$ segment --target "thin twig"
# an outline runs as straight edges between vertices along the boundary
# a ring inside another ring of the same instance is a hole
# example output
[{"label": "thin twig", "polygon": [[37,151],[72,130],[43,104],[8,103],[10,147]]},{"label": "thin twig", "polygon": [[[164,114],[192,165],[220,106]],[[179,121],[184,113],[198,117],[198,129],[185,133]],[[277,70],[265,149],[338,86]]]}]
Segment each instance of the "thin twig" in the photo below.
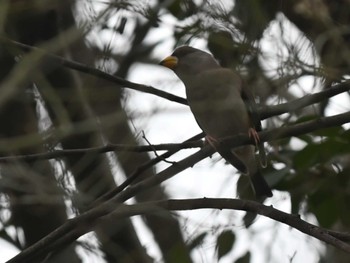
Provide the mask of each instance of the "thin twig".
[{"label": "thin twig", "polygon": [[[100,218],[106,216],[115,211],[122,213],[123,209],[119,204],[140,193],[151,188],[172,177],[176,174],[192,166],[196,163],[212,154],[214,150],[208,145],[194,154],[180,161],[175,165],[171,166],[159,173],[136,184],[131,186],[118,194],[113,198],[103,203],[72,219],[30,247],[26,249],[10,260],[7,263],[20,262],[27,262],[34,257],[45,254],[61,246],[68,245],[82,235],[92,230],[94,226],[98,223]],[[350,112],[330,117],[325,117],[318,120],[310,121],[289,127],[277,129],[267,132],[260,132],[259,135],[262,141],[272,139],[277,140],[288,136],[295,136],[323,128],[341,125],[350,121]],[[321,235],[313,228],[305,230],[305,233],[312,235],[322,240],[338,247],[350,253],[350,249],[347,244],[343,243],[336,238],[328,235],[331,233]],[[254,143],[248,136],[236,136],[235,144],[231,139],[232,147],[242,145],[245,143]],[[254,207],[250,210],[263,215],[270,216],[265,210],[258,209],[254,211]],[[293,215],[289,215],[283,222],[289,224],[288,218]],[[145,209],[144,203],[137,205]],[[127,213],[122,216],[130,216],[134,214]],[[242,203],[247,201],[239,200]],[[279,129],[279,132],[274,131]]]},{"label": "thin twig", "polygon": [[178,149],[173,149],[163,154],[158,157],[152,159],[137,167],[135,171],[131,174],[127,176],[129,177],[120,185],[109,191],[95,200],[91,205],[90,208],[91,208],[101,203],[110,199],[114,196],[115,196],[123,190],[138,178],[144,172],[148,169],[164,159],[169,157],[184,148],[181,145],[189,142],[196,141],[204,137],[204,136],[203,132],[192,137],[180,144]]},{"label": "thin twig", "polygon": [[116,144],[108,144],[104,146],[87,148],[77,149],[55,150],[50,152],[46,152],[33,154],[22,155],[8,156],[0,157],[0,163],[4,162],[23,161],[21,160],[29,161],[33,161],[51,159],[84,154],[89,154],[96,153],[94,154],[103,153],[114,151],[137,152],[145,152],[157,150],[158,151],[175,150],[179,149],[179,145],[181,145],[182,149],[191,148],[197,148],[202,146],[202,142],[197,140],[198,141],[190,141],[183,143],[178,144],[176,143],[169,143],[154,145],[142,145],[140,146]]},{"label": "thin twig", "polygon": [[[148,189],[170,178],[188,168],[192,167],[197,163],[215,153],[213,149],[210,145],[206,145],[202,149],[182,160],[155,175],[129,187],[129,188],[115,196],[113,199],[123,203],[125,201],[146,189]],[[263,142],[275,140],[293,136],[297,136],[325,128],[337,126],[350,122],[350,112],[344,113],[329,117],[325,117],[315,120],[309,121],[291,126],[260,132],[258,133],[260,138]],[[227,139],[227,145],[233,148],[248,144],[254,144],[254,140],[247,135],[240,135]]]},{"label": "thin twig", "polygon": [[157,150],[154,146],[153,148],[153,144],[151,144],[151,142],[147,139],[144,131],[142,131],[142,138],[147,142],[150,147],[152,147],[153,151],[153,152],[157,158],[161,158],[162,160],[163,161],[170,164],[174,164],[177,162],[169,161],[165,158],[161,157],[157,152]]}]

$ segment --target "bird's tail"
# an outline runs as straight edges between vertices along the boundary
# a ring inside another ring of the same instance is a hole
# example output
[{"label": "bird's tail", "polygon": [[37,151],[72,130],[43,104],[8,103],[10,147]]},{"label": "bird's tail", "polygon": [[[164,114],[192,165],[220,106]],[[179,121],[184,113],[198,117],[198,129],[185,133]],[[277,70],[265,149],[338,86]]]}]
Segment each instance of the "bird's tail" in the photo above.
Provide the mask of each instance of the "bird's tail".
[{"label": "bird's tail", "polygon": [[270,197],[273,195],[271,189],[264,178],[258,168],[255,173],[249,175],[251,183],[257,197],[263,197],[261,196]]},{"label": "bird's tail", "polygon": [[232,165],[237,169],[244,174],[248,174],[248,169],[245,163],[229,148],[220,146],[216,146],[216,149],[224,159]]},{"label": "bird's tail", "polygon": [[259,152],[259,156],[260,164],[264,169],[267,165],[267,158],[264,146],[264,143],[262,142],[260,142],[257,146]]}]

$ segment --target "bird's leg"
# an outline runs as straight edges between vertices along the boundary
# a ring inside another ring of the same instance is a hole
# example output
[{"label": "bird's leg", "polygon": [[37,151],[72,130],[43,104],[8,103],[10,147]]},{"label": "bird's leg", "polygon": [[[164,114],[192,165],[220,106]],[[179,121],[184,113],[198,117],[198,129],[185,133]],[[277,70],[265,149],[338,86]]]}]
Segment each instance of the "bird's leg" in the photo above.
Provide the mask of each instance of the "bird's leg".
[{"label": "bird's leg", "polygon": [[209,135],[206,135],[205,138],[205,142],[209,144],[211,146],[217,151],[217,147],[218,143],[219,143],[217,139]]},{"label": "bird's leg", "polygon": [[256,130],[253,128],[249,128],[248,133],[249,137],[254,139],[255,144],[257,147],[260,142],[260,139],[258,134]]},{"label": "bird's leg", "polygon": [[219,142],[217,139],[212,136],[208,135],[206,135],[205,138],[205,142],[207,143],[216,150],[217,146]]},{"label": "bird's leg", "polygon": [[205,138],[205,144],[209,144],[215,151],[218,151],[217,146],[218,146],[218,142],[217,139],[216,139],[213,137],[209,135],[206,135]]}]

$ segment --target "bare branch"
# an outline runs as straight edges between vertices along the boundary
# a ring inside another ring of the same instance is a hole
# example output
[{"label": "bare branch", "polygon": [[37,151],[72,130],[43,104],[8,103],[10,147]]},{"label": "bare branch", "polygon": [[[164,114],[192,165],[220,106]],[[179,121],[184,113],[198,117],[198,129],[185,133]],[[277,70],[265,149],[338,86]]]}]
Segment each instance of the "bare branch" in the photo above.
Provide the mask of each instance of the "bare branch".
[{"label": "bare branch", "polygon": [[265,119],[274,116],[279,115],[284,113],[293,112],[302,108],[308,106],[312,104],[318,103],[329,98],[350,90],[350,81],[347,81],[337,84],[332,87],[317,93],[307,95],[301,98],[285,103],[270,107],[265,106],[260,108],[259,112],[261,119]]},{"label": "bare branch", "polygon": [[[101,196],[93,202],[90,206],[91,209],[100,203],[108,200],[115,196],[123,190],[133,182],[145,171],[156,164],[167,158],[171,156],[183,148],[179,146],[179,149],[174,149],[167,152],[155,158],[154,158],[138,167],[135,170],[132,174],[128,175],[127,179],[121,184],[105,194]],[[186,143],[198,140],[204,136],[203,132],[190,138],[182,143],[182,144],[186,144]]]},{"label": "bare branch", "polygon": [[[7,161],[24,160],[31,161],[49,159],[84,153],[103,153],[113,151],[124,151],[141,152],[154,150],[172,150],[178,148],[179,144],[164,144],[148,146],[112,145],[114,144],[108,144],[110,145],[92,148],[78,149],[56,150],[51,152],[17,156],[0,157],[0,162]],[[302,98],[294,100],[290,102],[268,107],[267,106],[261,107],[259,111],[261,119],[265,119],[270,117],[289,112],[292,112],[315,103],[320,102],[331,97],[350,90],[350,82],[346,81],[326,90],[306,96]],[[181,143],[182,150],[186,148],[201,147],[200,142],[193,142],[186,141],[186,143]],[[197,138],[200,138],[204,137],[204,135]]]},{"label": "bare branch", "polygon": [[[341,240],[338,235],[332,235],[333,231],[329,231],[307,222],[301,219],[299,215],[292,215],[276,209],[271,206],[267,206],[255,201],[235,199],[225,199],[202,198],[198,199],[172,200],[148,202],[132,205],[127,205],[110,202],[104,204],[70,220],[66,223],[35,244],[26,249],[10,260],[6,263],[16,263],[27,262],[38,256],[46,254],[62,247],[66,246],[80,236],[92,230],[98,224],[103,224],[104,220],[116,220],[136,215],[142,215],[159,212],[164,210],[183,210],[206,209],[222,209],[239,210],[256,213],[287,225],[296,229],[306,234],[316,238],[344,251],[350,254],[350,245]],[[343,233],[341,238],[349,239],[349,235]]]},{"label": "bare branch", "polygon": [[120,86],[140,91],[158,96],[168,100],[176,102],[182,104],[187,105],[187,100],[180,97],[155,88],[151,86],[148,86],[128,81],[124,79],[104,72],[98,69],[90,67],[86,65],[66,59],[62,57],[49,53],[41,49],[31,46],[15,41],[2,37],[0,37],[0,42],[1,42],[7,45],[14,46],[23,50],[28,51],[34,51],[41,54],[41,55],[46,62],[52,65],[61,65],[65,67],[95,76],[112,82],[117,84]]},{"label": "bare branch", "polygon": [[[110,81],[119,85],[120,86],[148,93],[182,104],[187,105],[187,100],[172,94],[160,90],[153,87],[131,82],[116,76],[111,75],[100,70],[80,63],[65,59],[65,58],[49,53],[41,49],[15,41],[0,36],[0,42],[1,42],[7,45],[14,46],[26,51],[35,51],[39,53],[49,62],[53,64],[61,65],[74,70],[92,75]],[[350,86],[349,81],[337,84],[331,88],[318,93],[308,95],[299,99],[286,103],[271,107],[262,107],[260,110],[260,114],[262,119],[288,112],[294,111],[299,109],[321,101],[338,94],[350,90]]]},{"label": "bare branch", "polygon": [[[184,170],[193,166],[200,161],[214,153],[214,150],[209,144],[200,150],[175,164],[160,172],[154,176],[129,187],[114,197],[114,199],[120,202],[125,201],[146,189],[149,189],[155,185],[157,185]],[[292,136],[297,136],[321,129],[341,125],[350,122],[350,112],[341,114],[330,117],[324,117],[319,119],[298,124],[288,127],[284,127],[267,131],[259,132],[259,136],[262,141],[276,140]],[[254,140],[247,135],[241,135],[226,139],[228,144],[233,148],[248,144],[254,144]]]},{"label": "bare branch", "polygon": [[[58,247],[69,244],[82,235],[92,230],[97,223],[99,219],[112,213],[120,213],[120,216],[131,216],[130,210],[123,211],[123,206],[117,206],[122,202],[145,190],[153,187],[170,178],[176,174],[192,166],[196,163],[215,152],[208,144],[199,151],[173,165],[154,176],[129,187],[111,199],[70,220],[47,236],[42,239],[16,256],[8,262],[26,262],[35,256],[47,253]],[[243,208],[250,209],[245,211],[253,211],[259,214],[267,216],[271,218],[290,225],[303,232],[324,241],[350,253],[350,249],[347,244],[343,243],[335,237],[331,236],[331,232],[320,232],[316,226],[308,225],[296,217],[276,210],[271,207],[260,209],[264,207],[260,203],[258,207],[254,202],[247,206],[247,201],[237,200],[235,202]],[[330,117],[326,117],[296,125],[277,129],[267,132],[263,132],[259,133],[262,141],[280,139],[286,137],[299,135],[323,128],[339,125],[350,122],[350,112]],[[233,147],[249,142],[254,144],[248,136],[238,136],[230,141]],[[145,209],[144,204],[139,204],[140,209]],[[271,211],[277,214],[273,218]],[[155,212],[153,210],[144,212]],[[237,207],[233,208],[229,209],[238,209]]]},{"label": "bare branch", "polygon": [[187,141],[183,143],[169,143],[153,145],[146,145],[138,146],[130,145],[112,144],[108,144],[104,146],[78,149],[54,150],[55,151],[34,154],[0,157],[0,163],[5,162],[21,161],[22,160],[29,161],[33,161],[51,159],[70,156],[85,154],[91,154],[104,153],[114,151],[138,152],[159,151],[171,151],[189,148],[197,148],[203,145],[202,141]]},{"label": "bare branch", "polygon": [[[194,137],[186,141],[182,144],[175,144],[173,149],[157,158],[154,159],[140,167],[121,185],[110,191],[96,201],[93,205],[111,198],[119,193],[123,196],[116,196],[123,202],[131,197],[136,193],[160,183],[170,178],[176,174],[188,168],[193,166],[198,162],[214,153],[214,150],[208,145],[203,148],[194,154],[178,162],[167,169],[157,174],[156,176],[141,182],[127,189],[128,191],[120,193],[120,192],[138,177],[141,173],[161,160],[170,156],[177,151],[183,148],[182,145],[191,145],[191,147],[201,142],[191,141],[200,138],[204,134],[199,134]],[[262,142],[276,140],[292,136],[296,136],[304,134],[324,128],[341,125],[350,121],[350,112],[341,114],[330,117],[324,117],[316,120],[310,121],[295,125],[266,131],[259,132],[259,136]],[[254,144],[254,142],[248,135],[240,135],[225,139],[229,145],[233,148],[248,144]],[[100,151],[102,148],[97,147],[96,152]]]}]

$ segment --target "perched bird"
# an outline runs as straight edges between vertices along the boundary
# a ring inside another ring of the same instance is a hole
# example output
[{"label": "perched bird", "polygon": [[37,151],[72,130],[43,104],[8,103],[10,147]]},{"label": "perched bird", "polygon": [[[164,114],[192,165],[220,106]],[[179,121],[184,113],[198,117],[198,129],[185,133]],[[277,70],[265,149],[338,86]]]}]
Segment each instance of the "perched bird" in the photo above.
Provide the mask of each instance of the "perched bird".
[{"label": "perched bird", "polygon": [[261,126],[259,117],[257,113],[254,98],[248,93],[240,76],[232,70],[221,67],[216,61],[211,54],[188,46],[183,46],[176,49],[171,56],[165,58],[159,64],[173,70],[175,73],[185,85],[188,103],[193,114],[197,122],[206,135],[206,140],[220,153],[223,158],[234,166],[243,173],[248,174],[253,188],[257,196],[264,196],[271,197],[272,193],[270,188],[260,172],[255,156],[255,148],[252,144],[232,149],[221,143],[222,139],[239,134],[248,134],[253,137],[259,148],[260,156],[263,158],[262,163],[266,163],[266,156],[256,130],[261,130]]}]

